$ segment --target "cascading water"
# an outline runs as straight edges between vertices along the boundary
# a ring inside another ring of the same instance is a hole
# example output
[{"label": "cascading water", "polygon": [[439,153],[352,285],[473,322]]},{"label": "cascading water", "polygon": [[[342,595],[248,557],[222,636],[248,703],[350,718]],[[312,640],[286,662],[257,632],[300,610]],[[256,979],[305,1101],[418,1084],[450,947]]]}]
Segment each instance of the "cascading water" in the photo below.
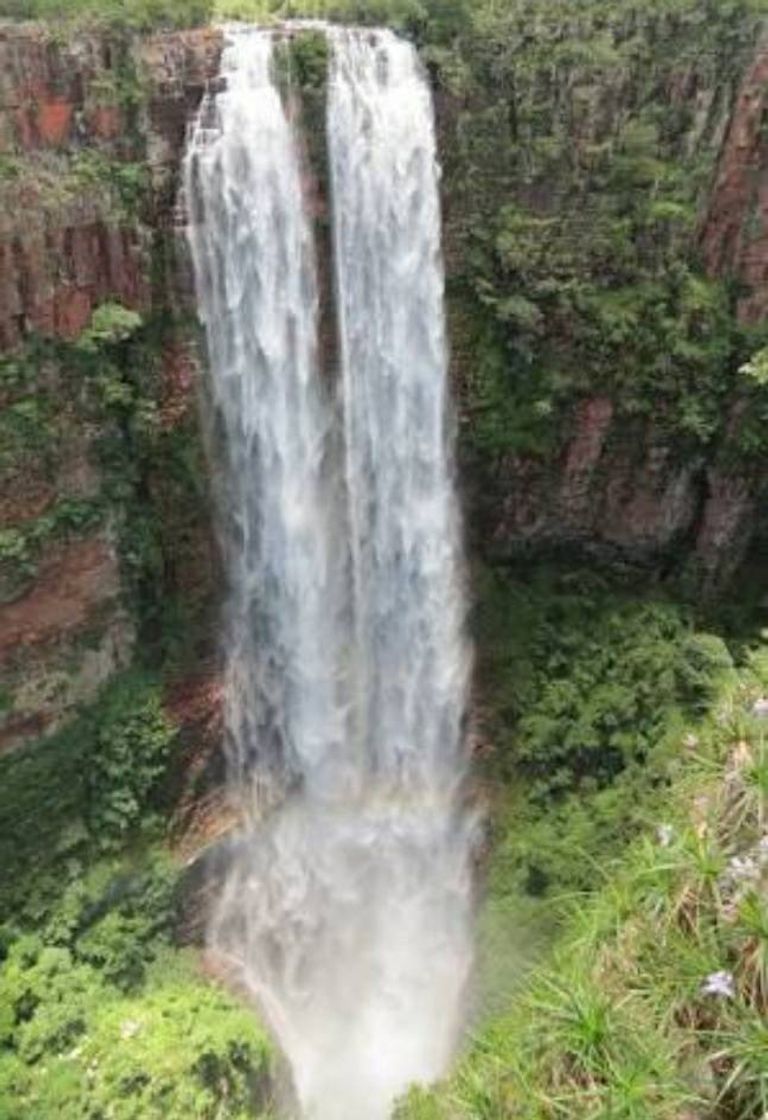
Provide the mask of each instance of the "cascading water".
[{"label": "cascading water", "polygon": [[185,178],[198,297],[207,333],[221,477],[217,488],[231,591],[228,611],[226,705],[231,777],[242,815],[209,938],[253,993],[289,1059],[301,1114],[309,1120],[386,1120],[396,1096],[412,1082],[432,1080],[444,1071],[457,1038],[470,962],[470,818],[461,805],[461,727],[467,676],[457,519],[445,438],[446,369],[435,147],[429,94],[412,48],[389,33],[328,29],[332,47],[328,123],[342,376],[335,401],[322,383],[316,361],[317,295],[310,229],[303,200],[298,141],[271,75],[271,33],[233,30],[221,64],[226,86],[204,103],[189,149]]},{"label": "cascading water", "polygon": [[331,414],[317,372],[317,291],[312,233],[305,211],[296,141],[271,74],[273,47],[270,35],[246,28],[232,33],[221,64],[226,88],[205,100],[189,147],[185,170],[190,219],[189,229],[201,318],[205,326],[210,361],[214,435],[222,472],[215,481],[230,590],[227,625],[226,715],[233,783],[248,816],[259,815],[265,785],[280,787],[287,779],[321,773],[345,742],[336,671],[337,652],[343,639],[335,607],[341,600],[336,558],[338,543],[327,457]]}]

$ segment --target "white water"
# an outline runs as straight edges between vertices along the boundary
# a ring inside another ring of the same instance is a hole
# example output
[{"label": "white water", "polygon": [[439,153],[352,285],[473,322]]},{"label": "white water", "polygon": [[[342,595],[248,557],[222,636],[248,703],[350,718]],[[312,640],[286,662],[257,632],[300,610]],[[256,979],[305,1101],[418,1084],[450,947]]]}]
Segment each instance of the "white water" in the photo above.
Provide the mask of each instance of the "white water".
[{"label": "white water", "polygon": [[257,999],[289,1060],[301,1113],[308,1120],[387,1120],[394,1098],[413,1081],[431,1081],[445,1070],[458,1036],[471,957],[469,861],[472,824],[459,803],[463,770],[461,736],[467,674],[456,511],[445,437],[446,371],[435,150],[430,97],[412,48],[386,32],[328,31],[333,49],[328,118],[342,374],[336,402],[322,385],[316,356],[317,294],[311,234],[302,190],[297,138],[270,76],[272,39],[268,32],[232,31],[222,64],[227,90],[207,98],[191,141],[185,173],[200,314],[206,326],[221,476],[217,485],[230,587],[227,633],[226,713],[231,777],[243,818],[209,938]]}]

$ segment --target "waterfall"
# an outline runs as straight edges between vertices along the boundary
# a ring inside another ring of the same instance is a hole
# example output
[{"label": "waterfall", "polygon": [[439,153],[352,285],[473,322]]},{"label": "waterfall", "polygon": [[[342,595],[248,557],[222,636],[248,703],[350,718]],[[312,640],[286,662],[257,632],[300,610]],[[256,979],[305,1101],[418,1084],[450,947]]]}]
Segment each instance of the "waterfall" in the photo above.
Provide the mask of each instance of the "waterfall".
[{"label": "waterfall", "polygon": [[464,708],[467,659],[462,637],[463,605],[459,583],[457,514],[448,465],[445,432],[446,359],[436,154],[430,95],[413,48],[387,31],[372,35],[343,29],[332,33],[334,48],[328,115],[341,350],[357,652],[357,696],[366,754],[381,779],[443,796],[451,794],[460,768],[460,722]]},{"label": "waterfall", "polygon": [[185,172],[190,219],[189,230],[201,318],[205,326],[210,362],[214,437],[222,473],[215,480],[230,594],[227,622],[226,719],[233,781],[248,815],[260,815],[259,789],[321,772],[346,740],[335,666],[342,636],[334,605],[341,600],[337,559],[340,526],[334,524],[327,436],[332,414],[317,375],[317,286],[312,234],[304,204],[297,146],[271,71],[273,48],[270,35],[244,28],[232,33],[221,63],[225,89],[206,98],[189,146]]},{"label": "waterfall", "polygon": [[332,50],[327,119],[341,367],[338,386],[324,385],[316,354],[318,299],[312,237],[303,190],[299,139],[273,78],[273,32],[232,28],[222,61],[222,88],[206,97],[190,140],[184,176],[199,309],[208,342],[216,495],[228,581],[225,708],[230,782],[240,815],[210,931],[210,945],[257,1001],[290,1062],[298,1106],[305,1120],[387,1120],[396,1097],[413,1081],[431,1081],[443,1073],[457,1041],[471,956],[470,855],[472,820],[462,805],[461,721],[465,705],[468,657],[464,642],[458,518],[446,437],[446,370],[437,171],[431,102],[415,51],[388,32],[327,29]]}]

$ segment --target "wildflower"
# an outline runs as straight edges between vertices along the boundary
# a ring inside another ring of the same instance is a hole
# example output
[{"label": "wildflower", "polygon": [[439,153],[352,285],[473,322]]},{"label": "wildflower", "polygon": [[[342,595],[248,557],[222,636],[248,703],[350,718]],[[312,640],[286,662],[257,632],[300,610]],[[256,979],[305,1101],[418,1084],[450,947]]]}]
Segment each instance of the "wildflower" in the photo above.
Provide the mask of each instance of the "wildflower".
[{"label": "wildflower", "polygon": [[754,703],[752,707],[752,714],[758,718],[763,719],[768,718],[768,697],[759,697]]},{"label": "wildflower", "polygon": [[690,732],[684,736],[683,743],[686,749],[693,750],[699,745],[699,739],[694,733]]},{"label": "wildflower", "polygon": [[702,986],[702,994],[714,996],[720,998],[732,999],[735,995],[735,988],[733,974],[727,971],[719,971],[713,973],[708,976]]},{"label": "wildflower", "polygon": [[657,839],[661,847],[666,848],[670,846],[674,835],[674,830],[672,826],[668,824],[661,824],[657,830]]},{"label": "wildflower", "polygon": [[140,1029],[140,1024],[134,1020],[127,1019],[121,1024],[120,1031],[121,1039],[126,1040],[136,1035]]},{"label": "wildflower", "polygon": [[729,862],[728,869],[732,880],[738,883],[753,882],[757,881],[760,877],[760,869],[755,859],[750,856],[735,856]]}]

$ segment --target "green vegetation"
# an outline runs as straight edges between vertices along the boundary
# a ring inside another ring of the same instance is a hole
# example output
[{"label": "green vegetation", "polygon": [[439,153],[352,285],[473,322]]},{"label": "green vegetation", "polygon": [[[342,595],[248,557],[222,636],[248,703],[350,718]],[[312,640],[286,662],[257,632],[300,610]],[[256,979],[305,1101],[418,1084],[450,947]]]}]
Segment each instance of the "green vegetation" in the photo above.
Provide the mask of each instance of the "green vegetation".
[{"label": "green vegetation", "polygon": [[0,0],[0,18],[35,20],[48,20],[60,26],[62,22],[75,24],[106,25],[140,31],[145,31],[160,28],[180,28],[194,26],[206,23],[211,15],[211,4],[206,0],[63,0]]},{"label": "green vegetation", "polygon": [[475,624],[479,661],[481,738],[493,747],[483,766],[495,798],[492,892],[497,895],[523,892],[538,896],[594,886],[595,867],[605,851],[618,851],[638,832],[654,800],[662,794],[679,760],[679,742],[685,724],[706,712],[716,690],[733,671],[732,659],[721,638],[697,631],[691,610],[668,601],[640,596],[631,587],[624,590],[589,572],[542,570],[517,579],[496,570],[481,573]]},{"label": "green vegetation", "polygon": [[108,302],[97,307],[92,314],[90,322],[78,340],[78,346],[91,353],[96,352],[104,345],[121,343],[127,341],[138,331],[142,324],[142,319],[138,313],[113,302]]},{"label": "green vegetation", "polygon": [[10,925],[0,930],[3,951],[0,966],[0,1112],[10,1120],[63,1116],[69,1120],[107,1115],[123,1118],[225,1118],[236,1120],[262,1115],[268,1093],[270,1055],[268,1043],[251,1013],[198,976],[192,956],[172,946],[177,872],[165,858],[151,850],[118,860],[91,864],[59,894],[45,919],[31,933]]},{"label": "green vegetation", "polygon": [[102,187],[109,193],[111,205],[110,215],[113,222],[137,218],[146,200],[149,183],[148,167],[143,163],[109,159],[103,154],[91,148],[78,154],[71,164],[68,177],[58,181],[60,190],[68,190],[76,196],[84,189]]},{"label": "green vegetation", "polygon": [[2,995],[18,1008],[5,1032],[6,1053],[0,1059],[0,1104],[8,1120],[45,1120],[54,1115],[70,1120],[109,1115],[121,1120],[190,1120],[249,1120],[266,1116],[265,1102],[268,1098],[269,1047],[252,1014],[196,976],[192,965],[179,953],[160,955],[142,988],[123,996],[98,969],[78,962],[70,951],[24,939],[12,945],[3,969]]},{"label": "green vegetation", "polygon": [[37,562],[41,549],[53,540],[90,533],[102,520],[103,510],[98,501],[87,499],[62,499],[40,516],[16,528],[0,529],[0,603],[14,599],[28,587],[37,574]]},{"label": "green vegetation", "polygon": [[184,564],[200,566],[199,553],[205,550],[210,515],[204,453],[192,391],[187,388],[181,414],[168,421],[163,412],[171,388],[163,361],[166,347],[175,347],[191,325],[164,313],[140,322],[135,314],[115,304],[97,309],[89,327],[76,345],[63,350],[60,359],[91,387],[97,434],[96,450],[104,475],[104,495],[115,516],[125,586],[129,589],[146,657],[156,662],[194,659],[200,642],[205,642],[204,624],[209,617],[211,587],[180,589],[178,573]]},{"label": "green vegetation", "polygon": [[85,195],[111,226],[139,220],[148,198],[149,176],[146,164],[137,160],[115,159],[95,149],[87,148],[77,152],[53,151],[32,152],[21,156],[6,157],[0,164],[0,198],[9,203],[23,191],[35,200],[35,206],[42,210],[51,211],[81,203]]},{"label": "green vegetation", "polygon": [[[624,861],[613,865],[610,877],[594,898],[573,908],[555,958],[535,974],[514,1010],[481,1032],[452,1080],[434,1094],[416,1089],[398,1111],[399,1120],[470,1119],[659,1120],[704,1115],[723,1120],[759,1120],[768,1106],[768,1037],[764,1026],[768,991],[768,929],[765,907],[768,867],[765,831],[768,802],[768,740],[765,721],[755,704],[768,690],[768,653],[761,647],[722,686],[711,715],[693,724],[679,743],[680,762],[673,785],[658,802],[656,817]],[[603,868],[609,867],[613,851],[603,852]]]},{"label": "green vegetation", "polygon": [[[486,463],[509,451],[547,453],[549,436],[575,398],[597,393],[610,397],[624,416],[650,416],[676,440],[681,452],[736,441],[724,454],[750,450],[724,427],[728,403],[738,390],[740,365],[761,345],[761,331],[738,327],[733,310],[739,293],[725,280],[707,277],[698,254],[696,226],[718,152],[720,122],[728,111],[731,83],[742,71],[756,35],[756,20],[768,10],[763,3],[701,4],[692,0],[565,5],[558,0],[513,0],[474,8],[472,23],[448,47],[427,43],[425,52],[438,81],[455,100],[443,139],[450,231],[459,265],[451,275],[452,298],[461,304],[468,349],[476,358],[468,372],[464,404],[468,445]],[[706,113],[679,83],[686,71],[692,90],[709,91]]]},{"label": "green vegetation", "polygon": [[151,691],[139,703],[134,690],[111,692],[103,707],[101,718],[95,732],[95,743],[89,762],[88,780],[90,808],[88,826],[102,847],[120,840],[141,822],[143,827],[147,826],[146,801],[166,770],[175,734],[162,709],[159,696]]},{"label": "green vegetation", "polygon": [[152,679],[133,672],[110,685],[96,705],[60,734],[0,759],[0,857],[4,869],[0,893],[0,1113],[11,1120],[96,1117],[241,1120],[263,1114],[267,1106],[270,1058],[267,1041],[251,1013],[198,976],[193,955],[175,946],[180,896],[179,874],[163,845],[164,784],[173,756],[175,732],[161,708],[158,686]]},{"label": "green vegetation", "polygon": [[[304,97],[316,92],[324,93],[328,67],[329,47],[327,37],[322,31],[307,29],[279,44],[277,63],[288,89],[295,85],[301,90]],[[317,123],[322,124],[321,118]]]},{"label": "green vegetation", "polygon": [[216,17],[264,22],[296,18],[314,18],[359,25],[388,26],[413,37],[420,41],[447,42],[468,25],[471,6],[468,0],[214,0],[213,10]]},{"label": "green vegetation", "polygon": [[52,419],[48,403],[32,395],[17,398],[0,412],[0,471],[5,471],[32,456],[44,454],[52,437]]},{"label": "green vegetation", "polygon": [[107,685],[97,703],[60,732],[42,742],[0,757],[0,861],[5,870],[0,885],[0,919],[39,919],[64,883],[77,877],[92,854],[114,847],[118,837],[124,843],[143,833],[153,835],[160,826],[158,815],[163,805],[163,780],[172,759],[175,733],[161,710],[158,681],[136,670]]}]

